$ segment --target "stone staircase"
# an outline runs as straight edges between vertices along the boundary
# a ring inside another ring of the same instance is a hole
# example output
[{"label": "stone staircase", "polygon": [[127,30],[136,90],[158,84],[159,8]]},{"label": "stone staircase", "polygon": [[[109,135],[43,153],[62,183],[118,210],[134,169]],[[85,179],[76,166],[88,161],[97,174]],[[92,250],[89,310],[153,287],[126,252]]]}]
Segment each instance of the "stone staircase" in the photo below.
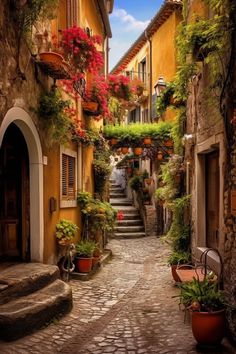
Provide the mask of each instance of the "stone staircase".
[{"label": "stone staircase", "polygon": [[112,206],[116,209],[120,210],[124,215],[124,219],[117,222],[117,226],[114,233],[114,238],[136,238],[145,237],[145,232],[142,220],[138,211],[132,204],[132,200],[128,199],[124,191],[119,184],[117,184],[115,180],[110,180],[110,202]]},{"label": "stone staircase", "polygon": [[59,279],[60,275],[59,270],[57,266],[41,264],[42,263],[20,263],[22,264],[13,265],[1,271],[0,276],[0,339],[10,341],[21,337],[41,327],[54,318],[62,315],[70,311],[72,307],[72,291],[69,285]]}]

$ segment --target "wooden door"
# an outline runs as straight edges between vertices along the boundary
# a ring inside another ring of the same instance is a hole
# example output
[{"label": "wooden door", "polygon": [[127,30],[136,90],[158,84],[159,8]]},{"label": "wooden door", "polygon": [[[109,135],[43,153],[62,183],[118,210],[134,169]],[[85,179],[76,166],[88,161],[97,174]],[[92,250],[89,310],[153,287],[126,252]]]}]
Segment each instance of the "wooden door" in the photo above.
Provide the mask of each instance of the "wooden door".
[{"label": "wooden door", "polygon": [[219,188],[220,190],[219,181],[219,153],[220,152],[216,151],[207,155],[206,156],[206,243],[207,247],[218,248],[218,244],[219,240],[218,241],[219,225]]},{"label": "wooden door", "polygon": [[22,134],[18,128],[13,124],[11,124],[5,134],[0,152],[0,222],[0,255],[2,259],[11,259],[26,260],[29,254],[29,165],[27,147]]}]

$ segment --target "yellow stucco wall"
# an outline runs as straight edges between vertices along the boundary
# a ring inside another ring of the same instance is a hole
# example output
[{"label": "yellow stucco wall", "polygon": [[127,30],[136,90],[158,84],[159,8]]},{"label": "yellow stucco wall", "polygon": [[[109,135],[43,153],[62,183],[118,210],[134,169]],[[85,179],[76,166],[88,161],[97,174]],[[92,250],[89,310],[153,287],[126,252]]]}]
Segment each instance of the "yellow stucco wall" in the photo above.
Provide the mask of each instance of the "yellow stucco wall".
[{"label": "yellow stucco wall", "polygon": [[191,19],[196,17],[196,15],[202,17],[207,17],[208,15],[208,8],[206,4],[207,3],[202,0],[192,0],[191,2],[191,6],[188,7],[187,20],[190,21],[191,21]]},{"label": "yellow stucco wall", "polygon": [[[44,223],[45,227],[44,238],[44,262],[49,263],[54,263],[56,259],[55,255],[57,255],[57,247],[55,235],[55,226],[60,219],[63,218],[73,221],[75,223],[81,228],[81,216],[78,207],[70,208],[61,208],[60,205],[60,148],[58,147],[51,149],[45,149],[44,153],[47,158],[47,165],[44,165],[43,171],[44,185]],[[51,213],[49,207],[49,201],[52,196],[56,199],[56,211]],[[77,148],[76,144],[69,144],[70,149],[76,152]],[[79,239],[80,233],[80,229],[75,239],[75,241]]]}]

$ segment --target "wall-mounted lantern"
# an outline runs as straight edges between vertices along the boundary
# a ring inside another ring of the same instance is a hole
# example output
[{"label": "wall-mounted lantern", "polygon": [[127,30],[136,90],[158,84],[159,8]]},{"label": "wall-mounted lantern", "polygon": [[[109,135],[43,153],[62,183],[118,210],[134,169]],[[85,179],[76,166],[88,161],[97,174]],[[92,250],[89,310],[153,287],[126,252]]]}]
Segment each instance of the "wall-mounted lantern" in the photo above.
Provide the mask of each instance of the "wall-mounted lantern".
[{"label": "wall-mounted lantern", "polygon": [[166,84],[163,78],[164,77],[159,77],[159,78],[155,85],[154,86],[155,92],[157,96],[158,97],[159,97],[162,91],[166,88]]}]

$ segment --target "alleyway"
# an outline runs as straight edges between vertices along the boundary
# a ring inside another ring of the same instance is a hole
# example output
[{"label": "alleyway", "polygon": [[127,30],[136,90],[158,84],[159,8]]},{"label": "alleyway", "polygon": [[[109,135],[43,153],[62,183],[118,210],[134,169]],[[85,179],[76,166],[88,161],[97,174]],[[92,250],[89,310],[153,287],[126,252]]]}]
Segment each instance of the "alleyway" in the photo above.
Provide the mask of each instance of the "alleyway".
[{"label": "alleyway", "polygon": [[[78,353],[83,354],[87,353],[98,354],[108,353],[125,354],[136,354],[152,353],[165,354],[169,353],[178,354],[207,353],[203,351],[197,351],[189,324],[183,322],[184,315],[178,309],[178,301],[171,297],[179,292],[173,285],[169,269],[166,265],[166,256],[168,252],[164,245],[156,237],[128,240],[111,240],[109,246],[112,250],[114,255],[112,260],[106,265],[101,270],[93,279],[87,282],[72,280],[71,284],[73,288],[74,306],[72,312],[59,321],[55,321],[42,330],[11,343],[0,342],[0,354],[55,353]],[[222,350],[216,351],[210,353],[235,353],[226,343]]]}]

